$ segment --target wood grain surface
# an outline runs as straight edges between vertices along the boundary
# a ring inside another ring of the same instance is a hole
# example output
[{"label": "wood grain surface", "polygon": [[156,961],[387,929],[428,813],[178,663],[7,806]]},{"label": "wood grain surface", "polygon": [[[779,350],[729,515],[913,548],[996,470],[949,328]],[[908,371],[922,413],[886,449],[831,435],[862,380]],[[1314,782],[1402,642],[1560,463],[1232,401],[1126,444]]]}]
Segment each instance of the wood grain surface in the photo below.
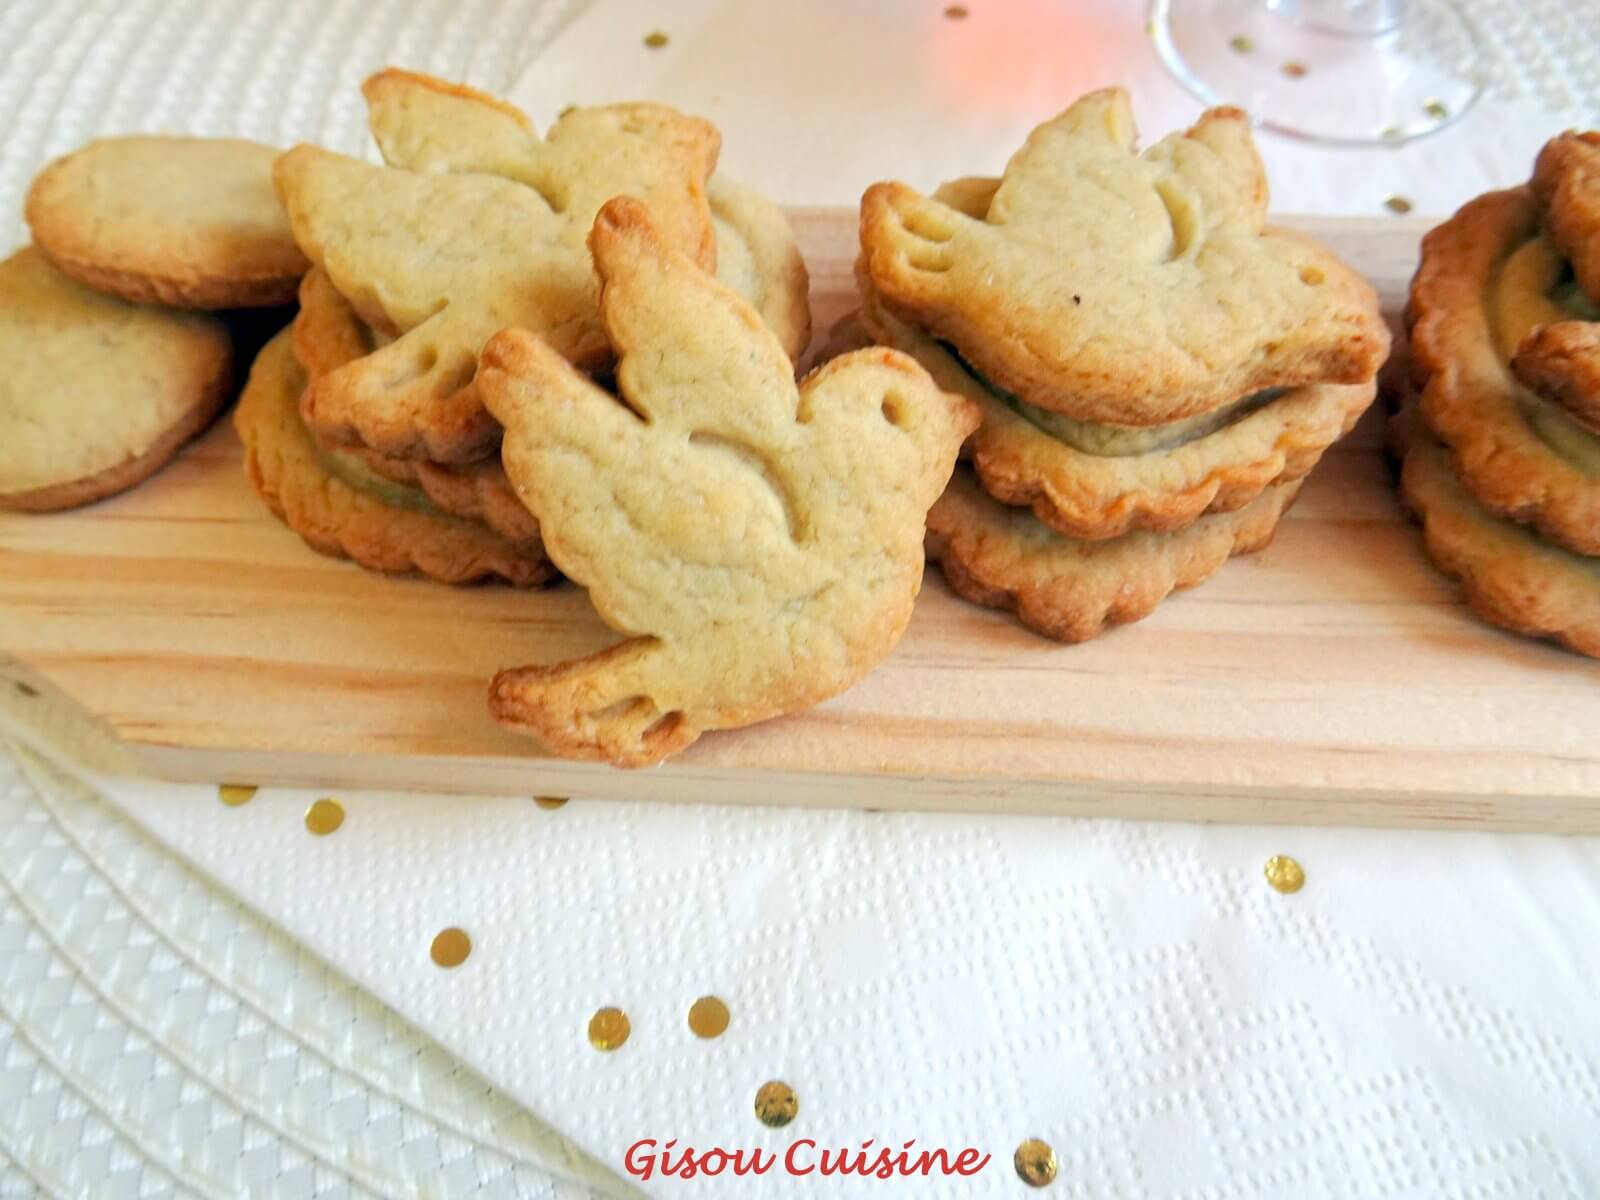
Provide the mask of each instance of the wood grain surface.
[{"label": "wood grain surface", "polygon": [[[1600,664],[1483,626],[1463,609],[1456,588],[1429,566],[1395,499],[1373,415],[1320,466],[1271,547],[1166,603],[1151,618],[1075,648],[1038,639],[1007,617],[956,601],[931,568],[909,632],[891,658],[849,693],[813,710],[738,732],[708,735],[676,761],[635,773],[552,759],[489,720],[485,682],[499,666],[562,659],[615,641],[573,585],[535,594],[380,577],[312,552],[265,511],[242,477],[239,445],[226,419],[158,476],[130,494],[77,512],[47,516],[0,514],[0,650],[23,709],[68,700],[127,747],[129,768],[172,779],[770,804],[1045,812],[1190,820],[1600,830]],[[1415,221],[1293,221],[1325,239],[1376,283],[1392,316],[1398,314],[1423,230]],[[853,304],[854,213],[793,212],[811,270],[818,340]]]}]

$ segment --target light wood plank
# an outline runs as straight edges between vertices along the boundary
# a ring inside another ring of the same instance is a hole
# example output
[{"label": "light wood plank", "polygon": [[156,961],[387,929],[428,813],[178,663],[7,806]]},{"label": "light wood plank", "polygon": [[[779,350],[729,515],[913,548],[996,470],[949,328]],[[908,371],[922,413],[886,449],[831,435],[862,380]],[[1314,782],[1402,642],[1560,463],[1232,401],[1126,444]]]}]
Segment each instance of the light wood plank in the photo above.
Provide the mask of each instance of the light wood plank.
[{"label": "light wood plank", "polygon": [[[12,659],[3,669],[73,703],[125,744],[137,769],[175,779],[778,804],[1045,812],[1224,821],[1600,830],[1600,664],[1487,628],[1464,612],[1454,587],[1432,570],[1397,505],[1371,417],[1321,465],[1269,551],[1228,565],[1210,584],[1169,600],[1149,619],[1078,647],[1059,646],[952,597],[931,569],[909,633],[889,661],[846,695],[808,712],[739,732],[708,736],[673,763],[640,773],[559,761],[494,725],[484,707],[485,682],[498,666],[562,658],[614,641],[573,586],[535,594],[381,578],[311,552],[264,511],[241,476],[238,442],[225,421],[150,484],[85,511],[46,517],[0,515],[0,648]],[[1423,227],[1414,221],[1293,221],[1326,240],[1376,282],[1391,315],[1398,315]],[[792,214],[811,267],[818,340],[853,305],[854,213],[805,209]]]}]

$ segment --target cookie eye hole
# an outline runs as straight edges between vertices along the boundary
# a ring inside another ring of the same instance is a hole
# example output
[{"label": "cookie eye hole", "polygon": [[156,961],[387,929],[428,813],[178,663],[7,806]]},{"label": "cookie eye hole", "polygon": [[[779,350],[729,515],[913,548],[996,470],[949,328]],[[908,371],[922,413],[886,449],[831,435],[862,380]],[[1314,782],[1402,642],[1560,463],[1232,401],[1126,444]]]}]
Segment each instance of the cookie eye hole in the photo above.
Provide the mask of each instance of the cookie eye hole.
[{"label": "cookie eye hole", "polygon": [[884,417],[888,422],[898,428],[905,429],[908,423],[908,412],[903,398],[895,393],[888,393],[882,403],[881,410]]},{"label": "cookie eye hole", "polygon": [[384,360],[392,364],[383,381],[388,388],[400,388],[409,386],[431,373],[438,364],[439,356],[437,346],[431,344],[413,348],[408,343],[398,342],[392,356]]},{"label": "cookie eye hole", "polygon": [[647,746],[662,741],[669,741],[683,723],[684,713],[675,710],[662,715],[645,730],[640,737],[640,743]]},{"label": "cookie eye hole", "polygon": [[452,396],[472,382],[476,373],[477,365],[475,360],[468,358],[438,381],[436,393],[441,398]]},{"label": "cookie eye hole", "polygon": [[1326,276],[1320,268],[1308,265],[1300,268],[1299,275],[1301,282],[1309,286],[1317,286],[1323,284],[1326,280]]}]

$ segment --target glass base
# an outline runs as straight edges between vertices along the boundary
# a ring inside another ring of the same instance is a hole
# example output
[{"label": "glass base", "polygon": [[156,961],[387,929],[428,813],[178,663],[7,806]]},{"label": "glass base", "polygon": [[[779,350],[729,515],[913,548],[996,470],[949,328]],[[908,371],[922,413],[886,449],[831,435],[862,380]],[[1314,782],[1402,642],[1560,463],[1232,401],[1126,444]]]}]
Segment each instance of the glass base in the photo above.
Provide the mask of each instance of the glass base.
[{"label": "glass base", "polygon": [[1384,7],[1384,20],[1367,29],[1315,19],[1319,5],[1269,0],[1151,0],[1149,29],[1162,60],[1181,82],[1208,106],[1230,104],[1245,109],[1259,127],[1314,142],[1349,146],[1396,145],[1434,133],[1460,118],[1480,96],[1487,80],[1487,63],[1477,32],[1451,0],[1404,0]]}]

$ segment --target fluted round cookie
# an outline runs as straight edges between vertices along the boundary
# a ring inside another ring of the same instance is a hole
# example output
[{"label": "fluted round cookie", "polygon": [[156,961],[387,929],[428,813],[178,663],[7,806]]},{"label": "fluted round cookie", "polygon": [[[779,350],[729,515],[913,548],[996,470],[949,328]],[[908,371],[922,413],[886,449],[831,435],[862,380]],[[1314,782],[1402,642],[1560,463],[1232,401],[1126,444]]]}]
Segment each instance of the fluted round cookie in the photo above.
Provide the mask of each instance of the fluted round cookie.
[{"label": "fluted round cookie", "polygon": [[1065,537],[1035,520],[1026,510],[1005,505],[986,495],[968,469],[959,469],[928,516],[926,552],[938,564],[952,590],[972,603],[1013,612],[1025,626],[1047,637],[1071,643],[1089,640],[1111,626],[1139,620],[1149,615],[1172,591],[1196,586],[1216,573],[1229,557],[1258,551],[1270,543],[1280,519],[1298,494],[1303,480],[1271,486],[1240,511],[1204,515],[1178,531],[1164,534],[1136,531],[1103,541]]},{"label": "fluted round cookie", "polygon": [[284,304],[294,299],[297,282],[308,266],[273,190],[272,169],[277,150],[244,140],[157,136],[127,136],[96,141],[48,165],[30,186],[25,213],[37,246],[63,271],[91,287],[137,303],[157,303],[173,307],[213,309]]},{"label": "fluted round cookie", "polygon": [[1396,420],[1391,440],[1405,451],[1400,490],[1423,526],[1428,555],[1441,570],[1460,581],[1468,608],[1488,622],[1522,635],[1551,639],[1587,656],[1600,657],[1600,558],[1579,555],[1539,538],[1532,530],[1486,511],[1459,482],[1446,449],[1402,413]]},{"label": "fluted round cookie", "polygon": [[964,449],[989,495],[1008,504],[1028,507],[1039,521],[1068,538],[1113,539],[1137,531],[1164,533],[1180,529],[1204,514],[1234,512],[1248,505],[1269,488],[1304,478],[1329,446],[1351,428],[1375,398],[1375,384],[1308,386],[1244,403],[1237,409],[1164,427],[1132,430],[1075,422],[1025,406],[991,388],[934,339],[885,311],[863,280],[861,318],[875,340],[914,356],[942,388],[978,402],[985,417]]},{"label": "fluted round cookie", "polygon": [[162,467],[186,441],[208,426],[228,394],[232,352],[226,328],[210,315],[172,312],[132,305],[92,290],[61,274],[34,248],[22,249],[0,264],[0,468],[0,508],[46,511],[86,504],[129,488]]},{"label": "fluted round cookie", "polygon": [[1449,448],[1460,482],[1491,514],[1534,527],[1546,538],[1581,555],[1600,555],[1600,440],[1557,401],[1521,385],[1510,364],[1519,352],[1536,346],[1536,330],[1582,317],[1585,303],[1563,284],[1563,256],[1540,234],[1538,206],[1528,187],[1521,187],[1479,196],[1426,236],[1407,311],[1415,380],[1421,390],[1420,409],[1428,425]]},{"label": "fluted round cookie", "polygon": [[265,503],[314,550],[348,558],[372,570],[397,573],[416,571],[444,583],[467,583],[495,576],[517,586],[536,586],[556,575],[540,541],[513,542],[472,521],[439,512],[419,490],[395,484],[364,470],[360,462],[320,450],[299,420],[298,406],[307,378],[294,360],[289,334],[281,334],[259,354],[233,418],[244,447],[246,474]]}]

